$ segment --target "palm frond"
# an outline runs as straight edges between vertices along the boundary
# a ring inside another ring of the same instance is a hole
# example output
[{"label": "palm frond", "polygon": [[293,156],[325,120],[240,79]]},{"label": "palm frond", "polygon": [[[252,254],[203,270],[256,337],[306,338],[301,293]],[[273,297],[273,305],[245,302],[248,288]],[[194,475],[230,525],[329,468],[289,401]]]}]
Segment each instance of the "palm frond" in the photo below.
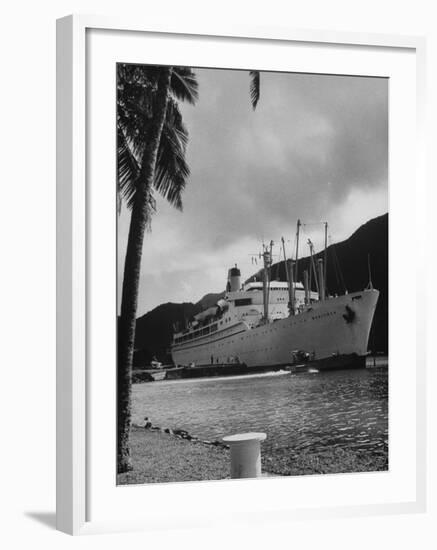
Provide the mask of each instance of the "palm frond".
[{"label": "palm frond", "polygon": [[173,67],[171,82],[171,91],[173,96],[177,99],[182,101],[186,101],[191,104],[194,104],[198,98],[198,84],[196,76],[192,69],[188,67]]},{"label": "palm frond", "polygon": [[[121,198],[124,199],[128,208],[132,209],[134,202],[137,189],[137,184],[140,171],[138,162],[133,153],[128,140],[119,126],[117,133],[117,170],[118,174],[117,189],[117,205],[119,213],[121,209]],[[143,205],[147,212],[146,219],[146,229],[150,230],[152,216],[156,211],[156,201],[154,197],[152,188],[145,191],[145,200]]]},{"label": "palm frond", "polygon": [[182,121],[182,117],[176,102],[171,99],[168,104],[166,118],[162,132],[155,171],[154,188],[172,205],[181,210],[182,210],[182,195],[186,185],[190,172],[188,165],[185,159],[186,148],[188,139],[188,132]]},{"label": "palm frond", "polygon": [[[161,67],[123,64],[117,64],[117,85],[118,89],[117,100],[118,165],[119,195],[126,201],[128,208],[132,207],[136,193],[136,184],[140,171],[140,165],[147,142],[156,102],[157,80]],[[184,125],[177,101],[182,100],[194,103],[198,96],[198,84],[194,73],[190,68],[174,67],[172,71],[171,92],[168,102],[166,116],[158,150],[154,177],[153,188],[178,209],[182,209],[182,196],[189,174],[189,168],[185,159],[185,155],[188,138],[188,131]]]},{"label": "palm frond", "polygon": [[139,167],[138,162],[134,155],[122,128],[119,125],[117,133],[117,164],[118,184],[117,189],[119,196],[124,198],[129,208],[132,207],[136,189],[136,184],[139,174]]},{"label": "palm frond", "polygon": [[250,71],[250,96],[253,109],[255,110],[260,97],[260,71]]},{"label": "palm frond", "polygon": [[153,86],[156,88],[159,72],[162,66],[154,65],[143,65],[127,63],[117,63],[117,78],[118,88],[123,87],[124,84],[136,85],[141,87],[146,86]]}]

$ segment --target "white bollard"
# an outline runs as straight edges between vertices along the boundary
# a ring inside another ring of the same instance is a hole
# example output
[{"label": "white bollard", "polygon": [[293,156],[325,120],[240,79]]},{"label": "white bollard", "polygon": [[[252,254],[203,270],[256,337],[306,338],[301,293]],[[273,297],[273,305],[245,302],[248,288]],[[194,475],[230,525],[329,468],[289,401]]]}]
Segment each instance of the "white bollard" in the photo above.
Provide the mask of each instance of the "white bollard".
[{"label": "white bollard", "polygon": [[261,476],[261,453],[260,442],[266,439],[266,433],[249,433],[237,434],[223,437],[223,441],[230,445],[231,459],[231,478],[255,478]]}]

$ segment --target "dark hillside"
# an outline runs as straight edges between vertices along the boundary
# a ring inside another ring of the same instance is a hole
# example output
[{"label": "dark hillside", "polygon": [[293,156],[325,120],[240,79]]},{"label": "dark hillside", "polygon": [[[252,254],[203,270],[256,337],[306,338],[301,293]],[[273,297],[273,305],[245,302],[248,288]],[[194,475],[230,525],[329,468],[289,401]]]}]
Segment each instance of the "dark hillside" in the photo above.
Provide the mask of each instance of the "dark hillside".
[{"label": "dark hillside", "polygon": [[195,304],[191,303],[164,303],[137,319],[134,362],[134,366],[141,367],[148,365],[155,355],[163,363],[171,363],[171,358],[167,351],[171,342],[173,331],[173,327],[176,323],[179,327],[185,326],[187,320],[192,318],[195,314],[215,304],[224,293],[216,294],[211,293],[204,296],[200,301]]}]

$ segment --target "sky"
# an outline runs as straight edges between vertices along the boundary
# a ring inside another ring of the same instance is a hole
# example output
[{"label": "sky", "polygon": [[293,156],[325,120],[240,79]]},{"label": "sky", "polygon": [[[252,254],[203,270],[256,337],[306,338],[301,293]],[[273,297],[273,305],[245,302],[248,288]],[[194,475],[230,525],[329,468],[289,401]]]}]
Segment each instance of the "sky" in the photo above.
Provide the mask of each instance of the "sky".
[{"label": "sky", "polygon": [[[157,212],[153,218],[150,232],[145,234],[139,294],[138,317],[164,302],[195,302],[208,292],[219,292],[225,289],[228,268],[238,264],[244,281],[260,267],[253,264],[252,255],[261,251],[263,242],[274,241],[274,262],[279,260],[281,236],[285,238],[287,258],[294,249],[297,218],[302,221],[300,256],[308,255],[307,239],[314,241],[316,252],[323,246],[323,227],[320,222],[328,221],[330,242],[338,242],[347,238],[363,223],[388,211],[388,80],[380,78],[261,72],[261,96],[255,112],[251,106],[249,92],[249,73],[244,71],[213,69],[195,69],[199,84],[199,98],[195,106],[180,104],[182,115],[189,132],[187,158],[191,173],[183,199],[183,212],[177,211],[157,195]],[[118,288],[120,294],[130,212],[124,207],[118,219]]]}]

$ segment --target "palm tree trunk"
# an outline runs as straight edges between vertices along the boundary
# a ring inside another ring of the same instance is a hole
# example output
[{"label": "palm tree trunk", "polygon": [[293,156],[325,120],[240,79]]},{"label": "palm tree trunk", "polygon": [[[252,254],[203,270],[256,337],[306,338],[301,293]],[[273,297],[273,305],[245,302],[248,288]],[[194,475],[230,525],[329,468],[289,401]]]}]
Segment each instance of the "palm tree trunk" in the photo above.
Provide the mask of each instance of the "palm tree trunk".
[{"label": "palm tree trunk", "polygon": [[141,163],[141,168],[131,216],[125,261],[122,293],[121,310],[118,329],[117,398],[117,471],[121,473],[132,469],[130,453],[129,436],[131,421],[131,392],[132,366],[134,347],[138,296],[142,251],[145,230],[148,220],[148,205],[149,195],[153,185],[157,155],[163,126],[165,119],[169,93],[171,74],[171,67],[164,67],[160,72],[153,115],[153,120],[147,140]]}]

